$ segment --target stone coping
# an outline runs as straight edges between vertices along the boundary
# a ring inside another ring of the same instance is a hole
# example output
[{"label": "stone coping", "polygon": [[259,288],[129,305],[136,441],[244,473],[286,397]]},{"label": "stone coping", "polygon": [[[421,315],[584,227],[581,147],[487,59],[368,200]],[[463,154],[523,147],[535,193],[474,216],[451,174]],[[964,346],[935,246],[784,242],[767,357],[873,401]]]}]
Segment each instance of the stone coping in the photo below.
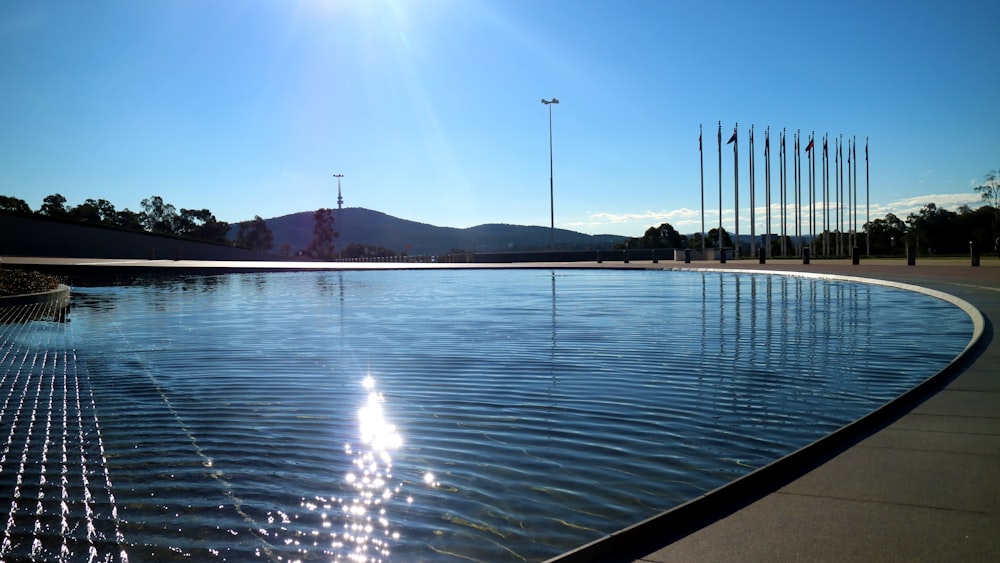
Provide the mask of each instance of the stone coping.
[{"label": "stone coping", "polygon": [[43,292],[11,296],[0,297],[0,308],[28,305],[43,303],[55,303],[64,306],[69,305],[70,287],[64,284],[61,284],[52,290]]}]

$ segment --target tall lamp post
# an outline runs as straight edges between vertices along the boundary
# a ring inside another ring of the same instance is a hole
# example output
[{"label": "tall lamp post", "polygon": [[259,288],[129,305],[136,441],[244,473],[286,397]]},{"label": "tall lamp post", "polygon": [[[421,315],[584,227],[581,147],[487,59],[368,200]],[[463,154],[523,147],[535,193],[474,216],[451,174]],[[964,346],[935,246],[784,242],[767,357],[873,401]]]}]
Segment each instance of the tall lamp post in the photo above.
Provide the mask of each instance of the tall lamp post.
[{"label": "tall lamp post", "polygon": [[541,102],[548,106],[549,111],[550,155],[550,245],[554,250],[554,192],[553,169],[553,153],[552,130],[552,105],[560,103],[558,99],[554,98],[547,100],[543,98]]}]

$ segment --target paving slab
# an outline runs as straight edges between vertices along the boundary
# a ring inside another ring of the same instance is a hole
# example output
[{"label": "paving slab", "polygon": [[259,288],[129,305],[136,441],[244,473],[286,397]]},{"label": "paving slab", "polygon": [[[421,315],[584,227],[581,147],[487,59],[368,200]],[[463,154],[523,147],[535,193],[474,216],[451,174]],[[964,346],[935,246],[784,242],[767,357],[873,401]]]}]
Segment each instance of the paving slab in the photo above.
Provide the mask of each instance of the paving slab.
[{"label": "paving slab", "polygon": [[679,540],[672,547],[649,554],[638,560],[646,563],[705,562],[806,561],[810,562],[877,561],[939,562],[944,561],[993,561],[1000,550],[1000,518],[996,514],[970,513],[958,515],[952,510],[930,507],[789,494],[775,494],[711,526]]}]

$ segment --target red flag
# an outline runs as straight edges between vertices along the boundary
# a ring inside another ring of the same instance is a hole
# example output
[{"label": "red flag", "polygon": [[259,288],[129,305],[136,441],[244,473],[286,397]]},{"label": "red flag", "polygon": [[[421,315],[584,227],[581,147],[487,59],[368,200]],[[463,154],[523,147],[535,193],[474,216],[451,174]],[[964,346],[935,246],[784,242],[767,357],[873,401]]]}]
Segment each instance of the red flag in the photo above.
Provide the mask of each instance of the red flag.
[{"label": "red flag", "polygon": [[810,140],[810,141],[806,147],[805,150],[807,152],[811,151],[814,147],[814,143],[813,140]]}]

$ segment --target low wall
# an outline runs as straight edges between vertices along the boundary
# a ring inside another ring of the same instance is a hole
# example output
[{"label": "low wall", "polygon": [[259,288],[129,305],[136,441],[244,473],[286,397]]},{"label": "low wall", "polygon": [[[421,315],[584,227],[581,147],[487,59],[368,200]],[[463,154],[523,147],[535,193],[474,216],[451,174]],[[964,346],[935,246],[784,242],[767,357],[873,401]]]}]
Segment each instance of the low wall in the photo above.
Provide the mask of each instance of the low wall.
[{"label": "low wall", "polygon": [[81,258],[181,259],[202,260],[305,260],[301,257],[290,257],[252,251],[220,244],[205,243],[172,237],[140,233],[111,228],[16,214],[0,213],[0,255]]},{"label": "low wall", "polygon": [[40,303],[54,303],[58,307],[64,307],[69,304],[70,288],[66,285],[60,284],[56,289],[44,292],[21,295],[0,297],[0,308],[29,305]]}]

